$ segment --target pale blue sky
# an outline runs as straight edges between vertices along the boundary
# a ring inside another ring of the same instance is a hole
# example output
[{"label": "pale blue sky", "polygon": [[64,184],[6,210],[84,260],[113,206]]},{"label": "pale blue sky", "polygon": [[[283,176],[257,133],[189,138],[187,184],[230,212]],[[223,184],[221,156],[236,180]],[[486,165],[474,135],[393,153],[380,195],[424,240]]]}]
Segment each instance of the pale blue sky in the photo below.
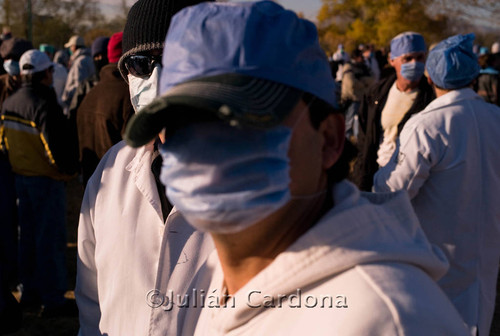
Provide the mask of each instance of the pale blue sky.
[{"label": "pale blue sky", "polygon": [[[303,12],[306,17],[314,22],[316,19],[317,13],[321,5],[321,0],[275,0],[279,3],[285,8],[293,10],[297,12]],[[99,0],[104,5],[103,9],[106,15],[113,16],[113,12],[121,2],[120,0]],[[127,5],[132,5],[136,0],[127,0]],[[229,0],[232,1],[245,1],[243,0]]]},{"label": "pale blue sky", "polygon": [[[279,3],[285,8],[293,10],[297,12],[303,12],[306,17],[307,18],[314,21],[316,20],[317,13],[321,5],[321,0],[275,0]],[[232,1],[245,1],[243,0],[229,0]]]}]

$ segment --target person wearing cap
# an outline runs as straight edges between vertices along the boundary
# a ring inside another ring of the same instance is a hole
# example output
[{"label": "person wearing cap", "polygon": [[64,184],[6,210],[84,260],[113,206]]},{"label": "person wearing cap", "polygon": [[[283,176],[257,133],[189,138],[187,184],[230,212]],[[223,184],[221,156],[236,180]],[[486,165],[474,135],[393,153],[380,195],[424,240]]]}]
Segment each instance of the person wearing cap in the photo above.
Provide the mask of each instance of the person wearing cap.
[{"label": "person wearing cap", "polygon": [[340,84],[342,80],[343,74],[343,68],[344,64],[347,64],[350,60],[349,54],[345,51],[344,46],[343,44],[339,44],[337,50],[333,53],[332,57],[332,61],[336,62],[338,66],[338,71],[334,74],[335,76],[336,81]]},{"label": "person wearing cap", "polygon": [[78,109],[77,116],[77,123],[83,184],[85,186],[96,168],[99,161],[112,146],[122,140],[126,125],[130,117],[134,113],[130,98],[128,85],[122,77],[118,69],[117,64],[122,52],[122,32],[113,35],[110,39],[107,52],[109,63],[102,68],[99,75],[100,79],[99,83],[88,92]]},{"label": "person wearing cap", "polygon": [[[17,213],[17,199],[15,191],[14,177],[6,154],[0,150],[0,191],[0,213],[2,217],[0,228],[0,334],[5,334],[14,332],[21,328],[22,324],[22,312],[19,303],[12,294],[12,286],[18,283],[17,263],[18,257],[17,234],[18,230]],[[3,90],[4,84],[10,84],[8,80],[14,78],[7,74],[3,67],[3,59],[0,51],[0,90]],[[15,91],[16,84],[10,86],[10,91]],[[0,50],[3,41],[0,36]]]},{"label": "person wearing cap", "polygon": [[65,218],[66,214],[64,181],[73,177],[76,172],[76,161],[69,151],[76,139],[68,130],[68,122],[63,114],[52,86],[53,64],[45,53],[35,49],[25,52],[20,59],[20,70],[24,85],[3,103],[1,112],[2,130],[1,142],[10,162],[15,178],[16,193],[18,198],[18,211],[20,231],[19,247],[19,276],[23,287],[21,303],[24,307],[38,308],[43,305],[43,315],[48,317],[63,314],[76,313],[76,305],[71,312],[71,305],[64,297],[67,288],[65,251],[66,247],[66,233]]},{"label": "person wearing cap", "polygon": [[4,26],[2,29],[2,35],[1,33],[0,38],[3,42],[4,41],[8,40],[12,38],[12,34],[11,29],[9,26]]},{"label": "person wearing cap", "polygon": [[345,114],[346,128],[346,138],[352,140],[355,144],[357,137],[357,131],[358,127],[357,122],[358,109],[366,91],[373,85],[375,78],[364,61],[362,51],[356,48],[351,54],[349,62],[344,65],[343,70],[341,97],[341,102],[346,110]]},{"label": "person wearing cap", "polygon": [[328,61],[320,46],[315,25],[272,1],[240,3],[204,3],[186,8],[174,16],[165,44],[159,92],[160,96],[133,116],[127,127],[126,140],[133,148],[148,143],[161,131],[164,142],[159,146],[163,161],[160,178],[166,187],[166,194],[181,215],[194,227],[211,235],[216,247],[204,266],[215,271],[213,275],[200,277],[197,285],[209,283],[203,303],[190,304],[181,335],[367,335],[466,335],[466,330],[457,312],[433,280],[444,274],[447,268],[444,256],[430,245],[421,229],[404,192],[381,195],[363,194],[352,184],[345,180],[350,166],[343,156],[345,122],[334,95],[335,82],[330,73]]},{"label": "person wearing cap", "polygon": [[500,153],[497,147],[500,137],[498,131],[500,127],[500,108],[486,102],[472,90],[471,85],[480,72],[477,59],[472,50],[473,34],[452,36],[436,45],[429,54],[426,64],[429,81],[436,93],[436,98],[422,111],[409,120],[404,127],[399,140],[399,152],[376,174],[374,187],[375,191],[407,190],[417,215],[429,240],[443,250],[450,262],[450,270],[438,283],[455,305],[473,334],[488,335],[493,313],[500,253],[500,211],[499,207],[500,173]]},{"label": "person wearing cap", "polygon": [[373,177],[376,171],[387,163],[395,148],[396,141],[403,126],[412,115],[423,110],[435,96],[424,75],[424,65],[426,54],[426,47],[423,36],[414,32],[406,32],[398,35],[391,40],[390,49],[390,65],[395,68],[395,73],[380,81],[367,92],[362,102],[359,110],[358,150],[358,154],[354,167],[351,178],[361,190],[370,191],[373,185]]},{"label": "person wearing cap", "polygon": [[[66,82],[68,74],[66,67],[56,62],[53,63],[54,68],[53,77],[53,86],[57,96],[59,104],[62,106],[62,96]],[[52,45],[44,44],[39,44],[39,50],[46,53],[50,60],[54,60],[55,49]]]},{"label": "person wearing cap", "polygon": [[[2,223],[0,226],[0,333],[15,332],[21,325],[21,320],[22,316],[20,306],[11,294],[11,285],[17,284],[18,278],[18,251],[17,234],[18,230],[17,211],[14,176],[7,156],[5,152],[0,150],[0,190],[2,190],[0,197],[0,212],[2,216]],[[0,55],[3,73],[0,76],[0,111],[4,100],[20,88],[21,84],[21,79],[19,67],[19,58],[25,51],[32,48],[31,42],[25,40],[12,37],[3,41],[0,38]]]},{"label": "person wearing cap", "polygon": [[78,86],[74,94],[70,104],[67,110],[67,115],[69,115],[72,119],[76,118],[76,114],[83,100],[92,88],[99,82],[100,78],[100,71],[103,67],[109,63],[107,55],[107,48],[109,41],[109,37],[98,37],[93,41],[91,48],[91,54],[93,59],[95,72],[90,76],[81,82]]},{"label": "person wearing cap", "polygon": [[91,54],[94,62],[94,66],[96,71],[95,73],[99,79],[100,70],[109,63],[108,56],[108,46],[110,39],[109,37],[98,37],[93,41],[91,48]]},{"label": "person wearing cap", "polygon": [[363,55],[364,61],[367,66],[370,70],[376,81],[380,80],[380,67],[378,63],[378,61],[375,56],[375,48],[373,44],[368,44],[364,45],[361,45],[359,49],[361,50]]},{"label": "person wearing cap", "polygon": [[4,41],[0,46],[0,55],[3,59],[3,66],[6,73],[0,76],[0,107],[5,99],[16,91],[21,85],[21,80],[19,64],[19,59],[24,52],[33,48],[31,42],[20,38],[10,38]]},{"label": "person wearing cap", "polygon": [[92,76],[96,72],[93,60],[89,49],[85,48],[84,38],[76,35],[71,37],[69,41],[64,46],[65,48],[69,48],[71,56],[70,59],[70,66],[66,83],[62,97],[63,107],[64,113],[69,117],[69,111],[72,101],[74,95],[81,83]]},{"label": "person wearing cap", "polygon": [[[82,204],[78,232],[77,282],[75,292],[80,314],[80,335],[177,335],[187,310],[175,306],[170,310],[166,299],[170,290],[181,297],[186,293],[191,293],[191,284],[214,246],[210,237],[193,229],[167,200],[164,187],[159,179],[162,162],[154,140],[139,148],[131,148],[123,140],[109,149],[102,159],[88,182]],[[130,8],[122,37],[122,53],[118,61],[118,68],[122,76],[129,85],[130,101],[136,112],[155,98],[161,69],[161,57],[165,38],[172,16],[183,7],[196,4],[201,0],[139,0]]]},{"label": "person wearing cap", "polygon": [[66,49],[63,49],[56,51],[54,55],[53,62],[59,64],[63,66],[68,70],[69,56],[69,51]]},{"label": "person wearing cap", "polygon": [[486,102],[494,104],[500,106],[500,71],[496,69],[500,68],[500,54],[484,54],[478,57],[478,61],[481,68],[480,73],[477,79],[475,86],[475,90]]}]

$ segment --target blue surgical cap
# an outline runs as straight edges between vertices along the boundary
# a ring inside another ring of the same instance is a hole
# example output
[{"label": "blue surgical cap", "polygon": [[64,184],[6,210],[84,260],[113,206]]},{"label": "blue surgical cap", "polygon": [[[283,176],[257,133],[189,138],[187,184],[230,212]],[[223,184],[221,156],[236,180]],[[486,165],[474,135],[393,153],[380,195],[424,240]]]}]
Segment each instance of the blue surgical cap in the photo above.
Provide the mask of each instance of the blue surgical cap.
[{"label": "blue surgical cap", "polygon": [[422,35],[418,33],[412,32],[405,32],[398,35],[391,40],[390,49],[391,55],[391,59],[394,59],[405,54],[416,52],[426,52],[426,47],[424,39]]},{"label": "blue surgical cap", "polygon": [[456,89],[464,87],[468,85],[478,76],[480,69],[476,55],[473,52],[473,43],[475,36],[474,34],[469,34],[465,35],[455,35],[441,42],[434,47],[429,54],[426,63],[426,69],[432,81],[437,87],[445,89]]},{"label": "blue surgical cap", "polygon": [[176,86],[191,79],[233,73],[264,79],[289,86],[312,94],[337,108],[337,102],[334,94],[335,84],[330,72],[327,58],[318,41],[317,30],[312,22],[300,18],[293,12],[285,9],[280,5],[271,1],[233,3],[208,2],[185,8],[173,17],[165,43],[165,49],[170,51],[163,54],[163,68],[160,83],[160,92],[164,93]]}]

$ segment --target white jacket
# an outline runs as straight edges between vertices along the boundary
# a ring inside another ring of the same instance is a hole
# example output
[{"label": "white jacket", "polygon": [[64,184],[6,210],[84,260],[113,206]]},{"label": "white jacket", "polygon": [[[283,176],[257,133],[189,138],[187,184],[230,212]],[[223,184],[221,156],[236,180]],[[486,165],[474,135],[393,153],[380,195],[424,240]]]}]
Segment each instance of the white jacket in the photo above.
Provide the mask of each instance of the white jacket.
[{"label": "white jacket", "polygon": [[400,149],[388,165],[380,169],[374,179],[374,191],[381,191],[407,189],[414,208],[423,228],[431,242],[438,245],[445,253],[450,261],[450,270],[439,282],[473,332],[477,326],[480,335],[488,335],[494,309],[497,275],[500,256],[500,175],[500,108],[486,102],[469,88],[449,92],[430,103],[425,110],[417,114],[408,121],[400,136]]},{"label": "white jacket", "polygon": [[[215,299],[207,295],[194,334],[215,336],[222,335],[339,335],[343,336],[356,335],[466,335],[467,331],[458,313],[434,281],[447,271],[447,263],[441,251],[432,248],[420,227],[412,209],[406,193],[361,194],[355,186],[348,182],[341,182],[334,187],[334,196],[335,207],[314,226],[228,300],[226,306],[216,307]],[[207,264],[215,269],[210,286],[210,294],[221,296],[223,275],[215,252],[208,259]],[[192,335],[197,315],[186,317],[183,335]],[[276,307],[265,308],[273,300]]]},{"label": "white jacket", "polygon": [[152,148],[132,149],[122,141],[111,148],[103,158],[87,186],[81,210],[78,234],[78,270],[75,294],[80,313],[80,335],[138,336],[149,335],[177,335],[177,324],[183,320],[184,310],[167,311],[160,300],[165,297],[169,288],[180,294],[189,291],[191,282],[213,248],[211,237],[194,230],[174,208],[164,224],[162,217],[161,206],[154,177],[151,172]]}]

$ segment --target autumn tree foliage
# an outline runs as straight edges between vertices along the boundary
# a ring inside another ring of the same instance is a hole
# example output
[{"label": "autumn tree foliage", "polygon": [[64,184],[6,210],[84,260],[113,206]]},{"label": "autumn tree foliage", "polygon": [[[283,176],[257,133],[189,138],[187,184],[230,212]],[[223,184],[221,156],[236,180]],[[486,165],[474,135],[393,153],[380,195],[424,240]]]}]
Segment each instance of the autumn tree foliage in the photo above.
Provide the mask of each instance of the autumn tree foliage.
[{"label": "autumn tree foliage", "polygon": [[[110,36],[114,33],[123,30],[124,25],[129,8],[125,0],[121,1],[121,11],[112,19],[107,18],[101,13],[98,0],[31,0],[32,43],[36,47],[41,43],[48,43],[61,49],[71,36],[75,34],[83,36],[88,46],[97,36]],[[10,27],[14,36],[28,39],[28,0],[0,0],[0,25]]]},{"label": "autumn tree foliage", "polygon": [[346,0],[323,0],[323,4],[318,14],[318,28],[322,44],[326,50],[335,50],[339,43],[343,43],[347,50],[351,50],[361,43],[372,43],[379,47],[387,46],[392,38],[403,31],[415,31],[420,33],[431,43],[439,40],[447,35],[448,19],[443,15],[434,15],[427,10],[432,1],[428,0]]}]

